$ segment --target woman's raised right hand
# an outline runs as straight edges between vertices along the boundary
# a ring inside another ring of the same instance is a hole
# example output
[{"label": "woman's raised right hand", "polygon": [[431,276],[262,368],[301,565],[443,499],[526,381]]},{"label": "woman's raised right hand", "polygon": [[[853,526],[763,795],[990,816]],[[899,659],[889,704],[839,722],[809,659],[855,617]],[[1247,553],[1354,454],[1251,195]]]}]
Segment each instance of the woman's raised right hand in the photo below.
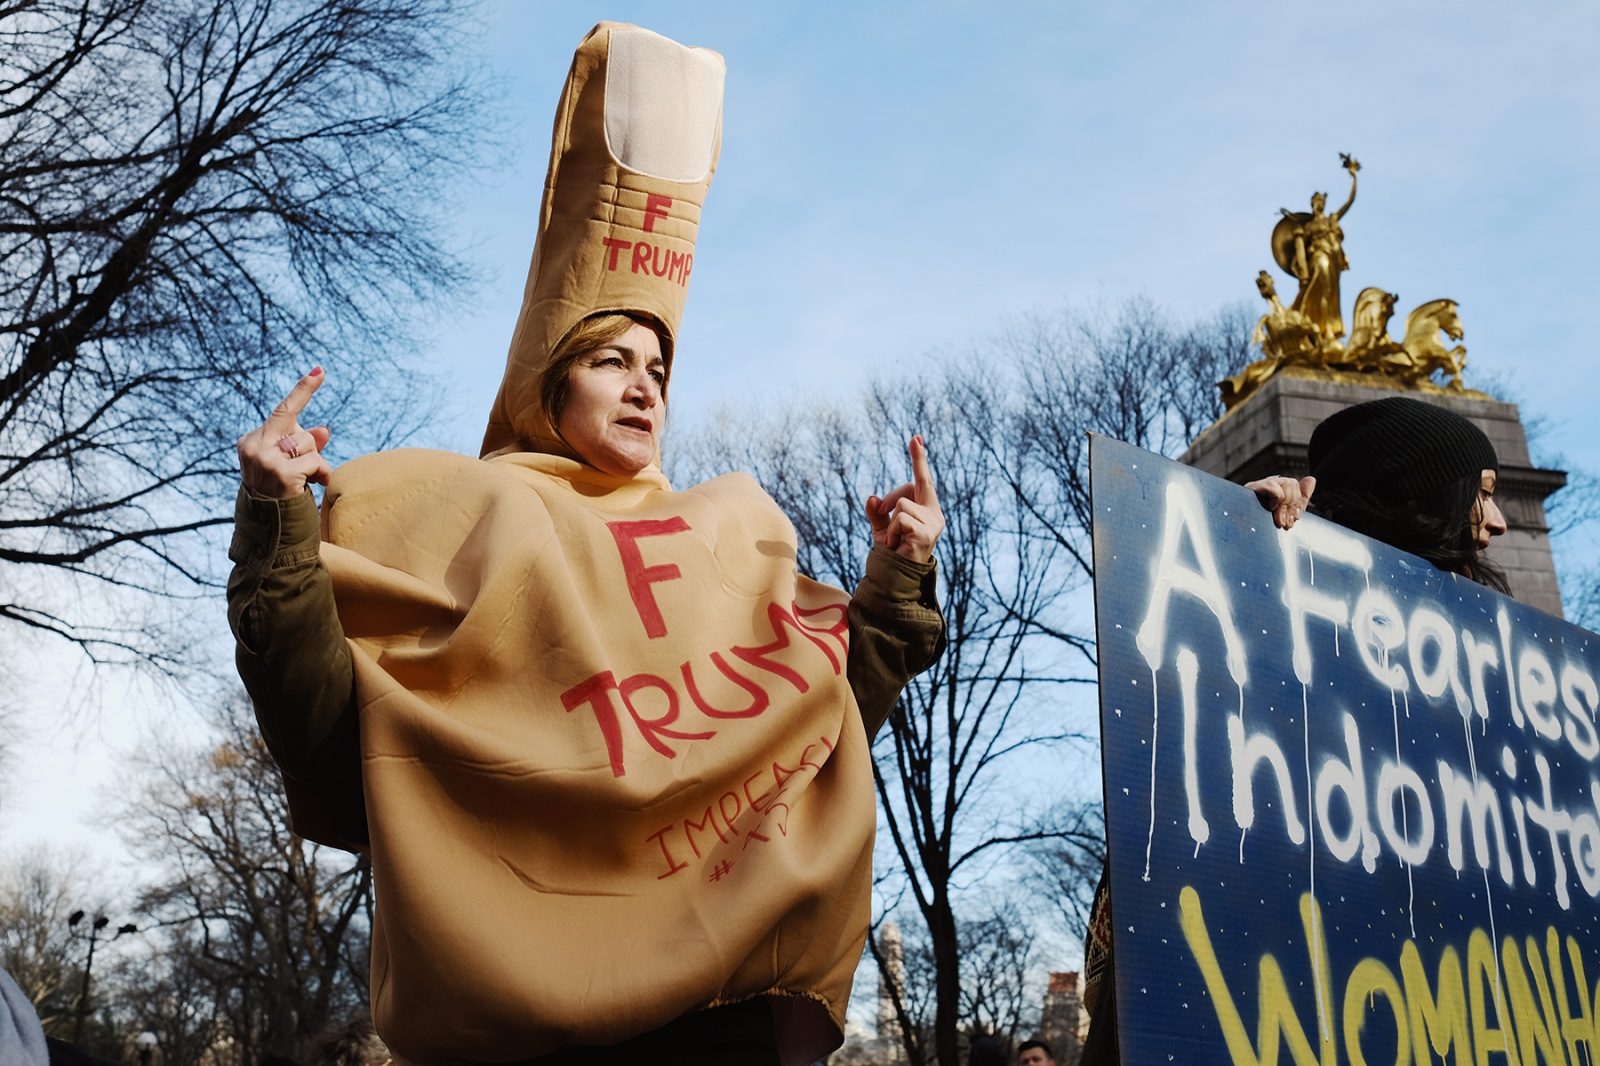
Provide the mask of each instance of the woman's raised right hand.
[{"label": "woman's raised right hand", "polygon": [[299,425],[298,416],[325,378],[322,368],[315,367],[297,383],[285,399],[278,404],[263,424],[240,438],[237,447],[243,482],[246,488],[258,495],[281,499],[295,498],[304,492],[308,483],[327,484],[332,471],[331,466],[320,453],[331,437],[327,425],[304,429]]}]

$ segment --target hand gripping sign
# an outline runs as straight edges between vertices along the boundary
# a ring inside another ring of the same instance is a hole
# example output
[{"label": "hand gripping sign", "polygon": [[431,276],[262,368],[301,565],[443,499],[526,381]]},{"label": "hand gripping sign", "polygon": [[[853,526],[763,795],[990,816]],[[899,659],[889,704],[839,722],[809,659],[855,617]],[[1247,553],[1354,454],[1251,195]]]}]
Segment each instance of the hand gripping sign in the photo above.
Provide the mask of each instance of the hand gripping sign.
[{"label": "hand gripping sign", "polygon": [[1104,771],[1120,1042],[1124,1063],[1355,1064],[1452,1062],[1460,1066],[1576,1066],[1595,1062],[1600,1044],[1600,810],[1600,638],[1399,551],[1313,517],[1282,533],[1246,490],[1117,441],[1094,438],[1091,457]]}]

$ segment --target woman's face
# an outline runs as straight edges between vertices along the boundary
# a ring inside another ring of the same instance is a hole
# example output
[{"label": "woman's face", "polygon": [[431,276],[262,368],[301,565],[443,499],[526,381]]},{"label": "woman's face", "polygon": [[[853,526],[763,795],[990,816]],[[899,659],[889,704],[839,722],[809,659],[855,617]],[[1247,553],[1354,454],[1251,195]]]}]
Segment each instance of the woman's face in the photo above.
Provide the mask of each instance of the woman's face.
[{"label": "woman's face", "polygon": [[626,478],[640,472],[656,458],[665,412],[664,396],[665,368],[658,337],[653,328],[636,323],[615,342],[580,356],[570,370],[566,397],[557,423],[560,434],[584,462],[607,474]]},{"label": "woman's face", "polygon": [[1504,534],[1508,528],[1503,514],[1494,500],[1497,478],[1496,471],[1486,468],[1482,473],[1478,500],[1473,512],[1472,531],[1474,542],[1480,551],[1488,548],[1492,537]]}]

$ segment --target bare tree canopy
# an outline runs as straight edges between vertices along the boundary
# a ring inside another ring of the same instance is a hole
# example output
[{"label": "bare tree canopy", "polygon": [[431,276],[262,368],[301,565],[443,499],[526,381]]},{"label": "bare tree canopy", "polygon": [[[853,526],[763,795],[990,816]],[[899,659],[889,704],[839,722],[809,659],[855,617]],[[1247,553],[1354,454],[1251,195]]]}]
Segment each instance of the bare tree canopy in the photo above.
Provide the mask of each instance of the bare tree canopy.
[{"label": "bare tree canopy", "polygon": [[290,832],[281,779],[246,707],[235,706],[221,719],[221,741],[208,749],[169,751],[146,762],[140,790],[128,804],[121,822],[133,852],[160,868],[165,876],[138,901],[150,955],[126,957],[109,992],[127,1031],[155,1031],[170,1066],[218,1062],[250,1064],[271,1053],[302,1059],[326,1029],[366,1010],[372,898],[369,860],[310,843]]},{"label": "bare tree canopy", "polygon": [[[156,1033],[164,1066],[252,1066],[271,1053],[302,1060],[334,1031],[367,1018],[369,950],[373,900],[369,860],[309,843],[291,832],[279,773],[261,741],[248,707],[236,702],[214,718],[215,738],[206,744],[164,743],[126,766],[133,785],[117,813],[117,823],[146,882],[143,888],[111,881],[106,871],[84,870],[42,849],[9,856],[0,865],[0,966],[14,977],[37,1009],[47,1033],[108,1059],[123,1060],[134,1033]],[[86,979],[91,935],[99,939],[90,981]]]},{"label": "bare tree canopy", "polygon": [[8,857],[0,877],[0,967],[12,976],[35,1007],[46,1030],[56,1035],[67,1035],[82,977],[84,954],[80,931],[88,926],[69,922],[72,912],[100,914],[108,910],[104,896],[89,887],[87,879],[64,857],[39,848]]},{"label": "bare tree canopy", "polygon": [[[153,626],[111,624],[94,608],[115,589],[183,595],[212,580],[206,529],[224,522],[236,477],[231,448],[240,428],[259,422],[283,383],[316,363],[333,363],[340,436],[351,446],[372,448],[407,417],[414,395],[404,359],[423,310],[460,290],[466,271],[446,250],[443,205],[485,129],[481,79],[451,56],[462,53],[458,0],[0,0],[0,619],[65,636],[95,659],[161,656],[168,637]],[[92,594],[57,595],[63,572],[89,580]]]},{"label": "bare tree canopy", "polygon": [[1231,306],[1195,323],[1180,326],[1148,301],[1137,297],[1117,306],[1027,318],[1004,334],[988,358],[1019,371],[1014,413],[1025,452],[1022,462],[1008,467],[1016,494],[1040,533],[1056,541],[1084,577],[1091,577],[1088,433],[1099,433],[1174,457],[1224,413],[1216,382],[1250,362],[1252,320],[1244,307]]},{"label": "bare tree canopy", "polygon": [[[1135,299],[1115,309],[1028,318],[960,360],[928,364],[922,377],[878,381],[854,405],[791,405],[772,415],[722,421],[682,442],[671,473],[687,483],[731,469],[752,472],[796,524],[802,572],[853,589],[869,546],[860,512],[868,494],[906,479],[905,440],[925,433],[948,526],[936,552],[949,647],[940,662],[908,685],[874,749],[881,824],[880,921],[909,910],[906,980],[887,979],[908,1063],[957,1063],[963,1027],[1015,1035],[1025,1016],[1015,940],[1007,930],[1022,911],[1005,905],[996,886],[1011,881],[1019,895],[1038,890],[1069,931],[1093,888],[1104,847],[1096,796],[1065,795],[1035,811],[1018,802],[1018,782],[1047,780],[1072,748],[1093,752],[1093,701],[1069,695],[1093,686],[1095,658],[1090,603],[1081,592],[1092,577],[1086,433],[1099,431],[1174,455],[1222,413],[1214,383],[1250,360],[1249,316],[1233,308],[1195,324],[1180,325],[1146,301]],[[894,954],[868,942],[882,969]]]},{"label": "bare tree canopy", "polygon": [[1103,806],[1099,798],[1091,800],[1068,801],[1052,815],[1051,822],[1063,831],[1061,836],[1037,842],[1028,849],[1033,863],[1029,878],[1037,895],[1048,903],[1061,927],[1078,943],[1085,943],[1095,888],[1104,871],[1108,856]]}]

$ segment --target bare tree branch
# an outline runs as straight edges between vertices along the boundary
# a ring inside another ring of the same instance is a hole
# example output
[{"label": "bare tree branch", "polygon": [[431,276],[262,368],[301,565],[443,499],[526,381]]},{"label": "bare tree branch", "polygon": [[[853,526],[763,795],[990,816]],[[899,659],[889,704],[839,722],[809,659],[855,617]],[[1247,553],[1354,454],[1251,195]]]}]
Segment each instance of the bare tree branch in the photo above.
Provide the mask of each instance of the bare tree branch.
[{"label": "bare tree branch", "polygon": [[249,710],[240,703],[220,717],[220,742],[205,749],[168,749],[144,760],[141,786],[123,812],[122,825],[132,847],[163,871],[161,879],[143,894],[140,907],[154,936],[150,957],[132,960],[119,975],[119,1006],[129,1026],[157,1032],[168,1063],[205,1062],[218,1045],[246,1064],[273,1053],[303,1059],[315,1038],[329,1026],[363,1010],[367,997],[367,953],[370,940],[371,872],[369,861],[312,844],[291,833],[278,772],[260,739]]},{"label": "bare tree branch", "polygon": [[[73,582],[100,582],[108,592],[177,595],[219,583],[214,526],[225,523],[236,482],[233,443],[311,363],[328,364],[330,387],[319,411],[336,417],[336,448],[356,452],[404,435],[420,410],[419,380],[406,361],[425,312],[462,293],[469,271],[445,250],[447,193],[485,147],[485,88],[478,71],[462,64],[463,0],[0,0],[0,586],[14,605],[5,619],[66,618],[59,601]],[[128,631],[113,658],[171,658],[159,633]],[[113,627],[114,617],[79,617],[54,632]],[[22,580],[31,570],[67,574],[67,583]]]},{"label": "bare tree branch", "polygon": [[[925,433],[947,526],[937,552],[948,645],[943,659],[908,685],[874,749],[874,771],[889,870],[877,887],[893,886],[899,908],[919,919],[908,939],[906,987],[893,997],[907,1062],[956,1064],[964,1026],[1011,1032],[1019,1023],[1020,979],[1002,963],[1013,957],[1019,910],[997,906],[992,880],[980,901],[967,892],[976,866],[1009,864],[1019,884],[1052,848],[1078,856],[1105,852],[1072,795],[1041,815],[1029,815],[1011,801],[1007,783],[1037,765],[1037,754],[1094,737],[1092,719],[1075,728],[1060,700],[1061,686],[1093,684],[1064,665],[1096,661],[1085,588],[1093,576],[1086,436],[1092,429],[1174,454],[1221,412],[1214,383],[1249,359],[1249,317],[1235,310],[1181,329],[1146,302],[1135,300],[1116,311],[1028,319],[966,360],[933,364],[923,377],[882,382],[868,389],[859,406],[792,405],[779,415],[723,419],[687,440],[674,459],[674,478],[691,481],[728,470],[750,470],[795,523],[802,572],[853,589],[869,545],[859,508],[866,497],[905,480],[904,442],[915,432]],[[874,940],[871,952],[887,982],[886,954]],[[911,980],[915,952],[923,962],[921,987]]]}]

